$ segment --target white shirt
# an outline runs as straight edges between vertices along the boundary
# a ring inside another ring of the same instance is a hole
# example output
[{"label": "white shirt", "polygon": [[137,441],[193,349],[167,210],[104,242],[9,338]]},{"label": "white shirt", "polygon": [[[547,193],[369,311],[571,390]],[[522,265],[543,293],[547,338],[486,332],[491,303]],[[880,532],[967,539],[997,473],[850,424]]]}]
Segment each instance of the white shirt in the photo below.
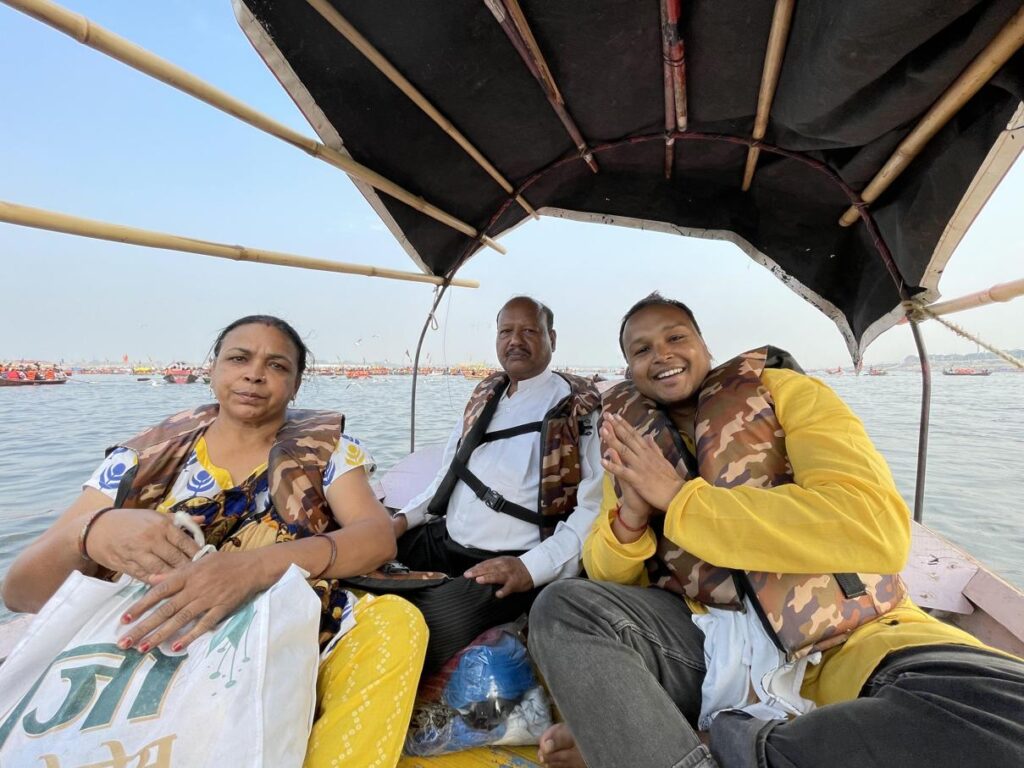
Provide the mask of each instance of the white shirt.
[{"label": "white shirt", "polygon": [[816,652],[790,663],[767,634],[749,597],[745,597],[743,612],[709,607],[707,613],[693,614],[693,621],[705,635],[704,646],[706,673],[702,686],[702,705],[698,723],[700,730],[710,730],[712,720],[724,709],[740,709],[760,719],[787,719],[791,716],[805,714],[815,708],[815,703],[801,696],[800,691],[808,665],[816,665],[821,661],[822,652]]},{"label": "white shirt", "polygon": [[[447,530],[452,539],[462,546],[491,551],[525,550],[521,558],[537,587],[555,580],[577,575],[580,570],[582,545],[600,508],[603,471],[600,465],[600,442],[597,432],[598,412],[589,415],[590,434],[580,437],[581,480],[577,494],[577,505],[566,521],[558,523],[554,534],[541,542],[539,526],[490,509],[461,481],[456,484],[447,506]],[[482,482],[510,501],[532,510],[537,510],[540,479],[541,446],[539,432],[533,432],[481,444],[471,455],[467,466]],[[503,394],[486,431],[492,432],[542,420],[548,411],[569,394],[571,388],[563,378],[547,369],[536,377],[519,382],[513,395]],[[450,435],[443,455],[440,470],[431,485],[408,503],[399,513],[406,516],[410,528],[425,523],[427,507],[447,472],[456,453],[463,429],[461,417]]]}]

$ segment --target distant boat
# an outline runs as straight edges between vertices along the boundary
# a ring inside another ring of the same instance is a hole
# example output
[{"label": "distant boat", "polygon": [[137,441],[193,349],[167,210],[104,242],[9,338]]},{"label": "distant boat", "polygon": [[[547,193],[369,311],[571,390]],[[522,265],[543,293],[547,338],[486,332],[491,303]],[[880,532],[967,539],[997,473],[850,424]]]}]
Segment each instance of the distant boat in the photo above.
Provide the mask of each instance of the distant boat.
[{"label": "distant boat", "polygon": [[824,369],[824,373],[831,375],[841,375],[844,373],[840,365],[835,368],[828,368]]},{"label": "distant boat", "polygon": [[870,367],[867,375],[874,376],[883,376],[888,375],[888,371],[886,370],[874,367]]},{"label": "distant boat", "polygon": [[987,376],[991,374],[991,370],[983,368],[984,369],[978,369],[970,367],[952,367],[943,369],[943,374],[951,376]]},{"label": "distant boat", "polygon": [[189,384],[194,383],[199,379],[196,373],[191,367],[184,363],[176,362],[164,369],[162,377],[165,382],[173,384]]},{"label": "distant boat", "polygon": [[23,379],[13,379],[2,376],[0,379],[0,387],[5,386],[28,386],[49,385],[66,384],[67,378],[57,378],[51,379],[39,378],[31,379],[27,378]]}]

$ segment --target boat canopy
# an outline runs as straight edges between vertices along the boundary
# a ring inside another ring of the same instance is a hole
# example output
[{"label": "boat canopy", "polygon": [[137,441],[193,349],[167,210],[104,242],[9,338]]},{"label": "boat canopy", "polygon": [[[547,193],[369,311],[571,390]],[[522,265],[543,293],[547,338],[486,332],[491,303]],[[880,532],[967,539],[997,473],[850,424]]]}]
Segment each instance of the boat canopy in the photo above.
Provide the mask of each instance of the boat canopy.
[{"label": "boat canopy", "polygon": [[[953,248],[1024,144],[1024,55],[1006,29],[1022,19],[1021,0],[865,0],[856,3],[729,0],[447,0],[438,3],[415,0],[233,0],[239,24],[324,141],[494,238],[537,213],[732,241],[836,321],[858,363],[867,344],[904,315],[903,299],[935,300],[939,278]],[[378,214],[422,271],[450,277],[483,244],[407,205],[357,182]],[[879,194],[864,191],[898,150],[908,164]],[[1002,36],[1003,56],[971,83],[960,76]],[[952,88],[963,94],[943,120],[934,108]],[[932,127],[915,149],[905,143],[924,118]],[[685,271],[686,245],[665,256]],[[441,123],[409,96],[410,90],[443,117]],[[381,60],[409,87],[399,88]]]}]

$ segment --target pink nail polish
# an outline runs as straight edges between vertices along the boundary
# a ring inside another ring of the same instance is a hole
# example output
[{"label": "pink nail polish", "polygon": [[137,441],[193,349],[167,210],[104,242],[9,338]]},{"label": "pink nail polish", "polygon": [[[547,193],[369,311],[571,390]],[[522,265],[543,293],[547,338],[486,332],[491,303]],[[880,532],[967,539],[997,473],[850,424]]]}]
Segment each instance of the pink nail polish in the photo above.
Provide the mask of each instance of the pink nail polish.
[{"label": "pink nail polish", "polygon": [[173,644],[172,645],[172,651],[177,652],[181,651],[183,646],[182,647],[182,642],[178,641]]},{"label": "pink nail polish", "polygon": [[140,653],[147,653],[150,648],[151,647],[149,643],[142,643],[139,647],[138,649]]},{"label": "pink nail polish", "polygon": [[123,649],[127,649],[131,647],[133,643],[132,637],[125,637],[118,642],[118,646]]},{"label": "pink nail polish", "polygon": [[130,623],[134,619],[133,618],[130,613],[126,613],[122,615],[121,619],[122,623],[126,624]]}]

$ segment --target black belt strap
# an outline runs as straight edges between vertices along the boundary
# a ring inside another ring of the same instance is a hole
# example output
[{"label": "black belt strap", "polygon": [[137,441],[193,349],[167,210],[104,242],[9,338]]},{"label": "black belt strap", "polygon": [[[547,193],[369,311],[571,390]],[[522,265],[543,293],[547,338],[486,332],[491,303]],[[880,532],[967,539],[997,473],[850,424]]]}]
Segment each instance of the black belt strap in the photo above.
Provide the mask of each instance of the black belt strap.
[{"label": "black belt strap", "polygon": [[543,421],[536,421],[501,430],[485,433],[481,440],[481,444],[502,439],[506,439],[520,435],[535,432],[540,432],[543,424]]},{"label": "black belt strap", "polygon": [[568,518],[569,512],[558,515],[543,515],[508,500],[499,493],[486,485],[461,462],[456,458],[452,463],[451,467],[460,480],[464,482],[485,505],[497,512],[509,515],[528,523],[540,526],[545,525],[553,525]]}]

